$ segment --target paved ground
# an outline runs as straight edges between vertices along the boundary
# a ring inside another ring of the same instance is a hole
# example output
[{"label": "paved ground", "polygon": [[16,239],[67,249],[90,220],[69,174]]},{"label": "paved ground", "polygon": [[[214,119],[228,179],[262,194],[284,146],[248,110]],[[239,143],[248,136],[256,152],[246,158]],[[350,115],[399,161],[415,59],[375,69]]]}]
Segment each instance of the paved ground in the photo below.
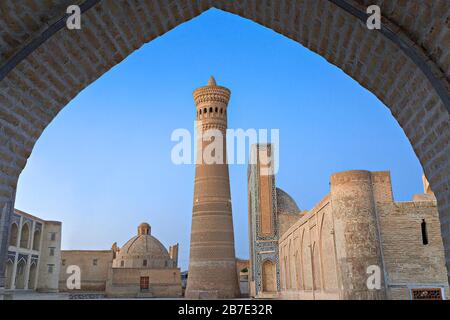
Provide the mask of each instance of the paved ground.
[{"label": "paved ground", "polygon": [[[29,291],[19,291],[11,292],[5,291],[3,298],[0,293],[0,300],[59,300],[115,300],[113,299],[107,298],[101,293],[86,293],[82,292],[76,293],[45,293]],[[127,300],[184,300],[184,298],[139,298],[137,299],[124,299]],[[238,298],[237,300],[249,300],[249,298]]]},{"label": "paved ground", "polygon": [[[42,293],[25,291],[21,292],[13,292],[15,293],[6,292],[4,296],[4,300],[96,300],[100,299],[105,300],[110,300],[100,293],[75,293],[77,294],[69,293]],[[139,298],[138,300],[185,300],[182,298]],[[235,299],[238,300],[248,300],[244,298],[245,299]],[[134,299],[127,299],[130,300],[136,300]]]},{"label": "paved ground", "polygon": [[12,293],[8,292],[4,292],[4,299],[7,300],[68,300],[70,299],[70,295],[65,293],[48,293],[26,292],[16,292]]}]

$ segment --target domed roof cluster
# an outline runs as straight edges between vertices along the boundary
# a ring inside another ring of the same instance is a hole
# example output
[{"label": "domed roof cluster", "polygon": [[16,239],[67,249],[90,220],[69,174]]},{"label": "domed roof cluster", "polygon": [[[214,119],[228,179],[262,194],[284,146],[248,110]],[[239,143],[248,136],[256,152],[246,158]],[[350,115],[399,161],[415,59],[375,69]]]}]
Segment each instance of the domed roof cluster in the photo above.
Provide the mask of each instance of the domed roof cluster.
[{"label": "domed roof cluster", "polygon": [[276,188],[277,204],[277,214],[287,214],[292,215],[299,214],[301,211],[297,205],[294,199],[287,193],[281,189],[280,188]]}]

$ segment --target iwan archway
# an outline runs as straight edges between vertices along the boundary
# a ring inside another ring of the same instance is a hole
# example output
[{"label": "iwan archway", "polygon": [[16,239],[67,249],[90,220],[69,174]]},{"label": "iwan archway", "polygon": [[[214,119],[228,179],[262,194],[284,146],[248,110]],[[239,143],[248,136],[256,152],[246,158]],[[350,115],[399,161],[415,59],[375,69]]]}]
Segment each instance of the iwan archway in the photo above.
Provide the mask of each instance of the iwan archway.
[{"label": "iwan archway", "polygon": [[[437,197],[448,270],[450,270],[450,142],[449,114],[450,110],[449,80],[450,62],[449,30],[450,5],[447,0],[437,0],[430,2],[413,1],[357,0],[234,0],[137,0],[133,1],[93,0],[77,1],[83,10],[81,31],[65,29],[66,8],[75,1],[65,0],[57,2],[34,0],[17,1],[5,0],[2,4],[3,13],[0,19],[0,163],[0,287],[4,287],[8,232],[18,178],[37,140],[45,128],[65,105],[83,89],[144,44],[213,7],[233,13],[272,29],[317,53],[341,69],[384,102],[404,130],[418,157]],[[379,4],[383,18],[382,30],[367,30],[365,9],[372,4]]]}]

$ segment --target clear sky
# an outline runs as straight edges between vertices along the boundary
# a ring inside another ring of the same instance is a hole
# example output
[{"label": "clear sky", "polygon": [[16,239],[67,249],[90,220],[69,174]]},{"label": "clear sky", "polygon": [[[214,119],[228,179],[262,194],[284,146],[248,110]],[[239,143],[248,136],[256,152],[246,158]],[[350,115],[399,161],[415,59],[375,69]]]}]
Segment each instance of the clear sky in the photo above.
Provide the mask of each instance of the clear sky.
[{"label": "clear sky", "polygon": [[[277,178],[277,185],[292,195],[302,210],[312,208],[329,190],[329,176],[334,172],[352,169],[391,170],[396,201],[409,201],[413,194],[422,192],[421,177],[422,169],[404,133],[385,106],[373,95],[337,68],[295,42],[248,20],[217,10],[210,10],[199,17],[178,27],[141,48],[80,93],[52,122],[38,141],[25,169],[20,177],[16,202],[17,208],[46,219],[63,221],[63,249],[108,249],[115,241],[120,246],[137,233],[136,226],[145,220],[151,224],[153,234],[166,246],[180,242],[180,264],[183,271],[188,265],[189,244],[194,175],[194,165],[175,166],[171,161],[171,150],[175,144],[170,138],[174,129],[186,128],[193,132],[195,113],[192,90],[206,84],[210,75],[214,75],[218,83],[231,89],[232,95],[228,110],[229,128],[275,128],[280,130],[280,168]],[[231,186],[237,257],[248,258],[246,165],[230,166]]]}]

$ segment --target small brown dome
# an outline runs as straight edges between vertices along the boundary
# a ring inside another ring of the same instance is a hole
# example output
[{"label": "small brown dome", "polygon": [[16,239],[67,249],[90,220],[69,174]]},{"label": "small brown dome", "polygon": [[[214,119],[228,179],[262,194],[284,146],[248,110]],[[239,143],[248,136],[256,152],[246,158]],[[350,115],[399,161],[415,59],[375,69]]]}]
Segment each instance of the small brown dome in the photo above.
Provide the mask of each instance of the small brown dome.
[{"label": "small brown dome", "polygon": [[145,223],[141,223],[138,227],[138,235],[150,235],[151,233],[151,228],[149,224],[144,222]]}]

